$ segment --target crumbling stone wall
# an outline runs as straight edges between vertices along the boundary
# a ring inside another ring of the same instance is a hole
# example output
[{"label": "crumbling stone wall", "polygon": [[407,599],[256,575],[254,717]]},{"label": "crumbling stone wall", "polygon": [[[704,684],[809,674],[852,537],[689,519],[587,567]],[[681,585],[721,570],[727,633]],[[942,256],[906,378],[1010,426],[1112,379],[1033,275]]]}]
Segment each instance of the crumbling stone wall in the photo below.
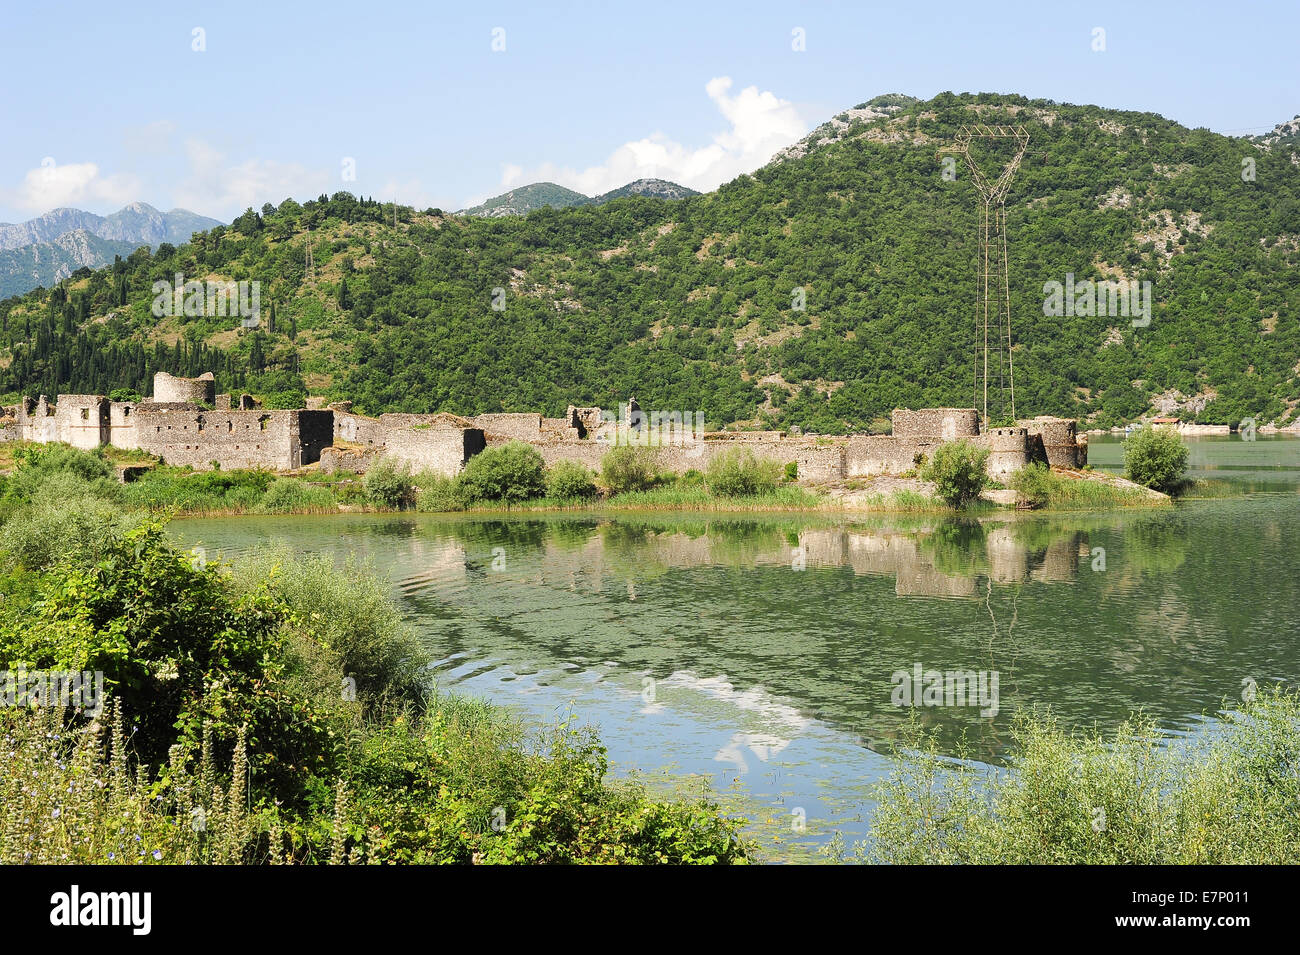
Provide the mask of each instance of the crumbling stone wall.
[{"label": "crumbling stone wall", "polygon": [[413,471],[431,471],[451,478],[460,472],[470,457],[485,449],[484,431],[476,427],[463,429],[431,427],[427,428],[385,429],[384,456],[409,465]]},{"label": "crumbling stone wall", "polygon": [[915,468],[919,457],[923,455],[928,458],[940,444],[940,440],[927,438],[901,438],[895,435],[852,435],[847,441],[846,464],[846,476],[850,478],[883,475],[898,475]]},{"label": "crumbling stone wall", "polygon": [[103,396],[65,394],[60,396],[54,415],[56,440],[87,450],[92,450],[108,442],[110,436],[109,403]]},{"label": "crumbling stone wall", "polygon": [[602,410],[598,407],[581,407],[569,405],[565,416],[568,426],[577,430],[579,438],[585,438],[599,430],[603,421]]},{"label": "crumbling stone wall", "polygon": [[138,402],[109,402],[109,445],[123,449],[138,449],[139,443],[136,427]]},{"label": "crumbling stone wall", "polygon": [[359,474],[365,473],[373,463],[383,455],[382,449],[368,447],[363,449],[343,448],[330,446],[322,449],[320,456],[320,467],[322,471],[346,471]]},{"label": "crumbling stone wall", "polygon": [[986,467],[987,474],[995,480],[1004,481],[1012,474],[1026,465],[1030,459],[1030,446],[1027,429],[1020,427],[993,428],[976,440],[987,447],[990,452]]},{"label": "crumbling stone wall", "polygon": [[542,438],[542,415],[535,413],[494,413],[475,416],[472,420],[474,427],[481,429],[486,433],[502,436],[509,439],[537,442]]},{"label": "crumbling stone wall", "polygon": [[48,401],[46,395],[40,395],[38,399],[24,397],[17,408],[22,440],[45,443],[59,440],[53,407]]},{"label": "crumbling stone wall", "polygon": [[[718,432],[706,434],[703,440],[650,448],[658,470],[679,474],[691,470],[705,471],[713,459],[736,448],[748,449],[758,460],[770,460],[784,468],[787,463],[796,463],[800,480],[821,481],[839,480],[845,476],[845,444],[842,440],[822,443],[810,438],[776,437],[777,432],[761,433],[758,440],[747,440],[742,432]],[[559,461],[573,461],[593,471],[599,471],[605,455],[617,445],[612,441],[576,440],[545,441],[535,445],[548,467]]]},{"label": "crumbling stone wall", "polygon": [[210,371],[192,379],[174,376],[164,372],[159,372],[154,375],[153,400],[162,403],[177,402],[208,405],[215,406],[216,393],[214,376]]},{"label": "crumbling stone wall", "polygon": [[334,438],[338,440],[370,446],[382,447],[385,439],[384,430],[378,419],[348,412],[333,411]]},{"label": "crumbling stone wall", "polygon": [[136,409],[136,434],[139,447],[162,458],[168,464],[190,466],[200,470],[211,469],[214,461],[224,469],[246,468],[293,469],[319,460],[321,450],[333,441],[333,412],[299,410],[277,411],[205,411],[168,409],[145,403]]},{"label": "crumbling stone wall", "polygon": [[902,439],[924,439],[934,441],[947,441],[979,435],[978,415],[975,409],[940,408],[914,409],[894,409],[891,416],[893,437]]}]

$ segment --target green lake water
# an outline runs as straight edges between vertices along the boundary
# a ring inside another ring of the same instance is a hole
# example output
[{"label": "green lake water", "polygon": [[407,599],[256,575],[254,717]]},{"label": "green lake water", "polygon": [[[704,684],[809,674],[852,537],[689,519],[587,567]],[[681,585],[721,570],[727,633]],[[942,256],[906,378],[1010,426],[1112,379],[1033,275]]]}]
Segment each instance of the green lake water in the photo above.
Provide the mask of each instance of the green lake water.
[{"label": "green lake water", "polygon": [[[406,617],[434,653],[439,685],[502,703],[536,723],[554,723],[569,710],[599,729],[617,775],[638,774],[657,787],[700,776],[756,819],[754,832],[777,858],[817,848],[838,828],[849,840],[868,837],[869,787],[890,769],[889,750],[913,712],[897,698],[914,673],[971,671],[984,678],[984,700],[952,697],[916,709],[952,753],[963,736],[975,760],[1000,765],[1010,754],[1009,727],[1015,708],[1050,705],[1067,725],[1111,728],[1140,707],[1172,733],[1197,732],[1225,700],[1238,700],[1249,683],[1300,682],[1300,592],[1294,584],[1300,537],[1300,440],[1262,437],[1191,441],[1196,475],[1231,480],[1246,493],[1158,509],[1029,516],[1004,513],[977,521],[906,515],[843,520],[814,516],[584,514],[507,517],[355,515],[174,521],[177,538],[228,560],[271,540],[301,551],[367,558],[389,581]],[[1119,468],[1119,443],[1094,437],[1090,455],[1097,468]],[[791,824],[801,813],[808,825],[802,834]]]}]

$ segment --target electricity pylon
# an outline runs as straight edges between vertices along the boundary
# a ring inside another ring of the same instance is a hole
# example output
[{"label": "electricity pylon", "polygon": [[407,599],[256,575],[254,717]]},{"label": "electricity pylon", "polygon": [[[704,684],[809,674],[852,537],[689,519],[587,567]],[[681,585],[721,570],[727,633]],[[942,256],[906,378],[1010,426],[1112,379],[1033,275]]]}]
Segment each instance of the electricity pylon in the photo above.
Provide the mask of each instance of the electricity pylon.
[{"label": "electricity pylon", "polygon": [[[987,427],[991,421],[989,399],[990,381],[996,379],[995,405],[1000,419],[1008,413],[1015,419],[1014,387],[1005,202],[1011,183],[1026,151],[1029,136],[1023,126],[997,126],[974,125],[960,127],[954,145],[945,150],[962,154],[980,199],[979,243],[977,265],[978,290],[974,360],[974,403],[982,412],[983,425]],[[996,180],[990,181],[980,169],[970,151],[971,142],[976,139],[988,141],[1011,140],[1016,150]]]}]

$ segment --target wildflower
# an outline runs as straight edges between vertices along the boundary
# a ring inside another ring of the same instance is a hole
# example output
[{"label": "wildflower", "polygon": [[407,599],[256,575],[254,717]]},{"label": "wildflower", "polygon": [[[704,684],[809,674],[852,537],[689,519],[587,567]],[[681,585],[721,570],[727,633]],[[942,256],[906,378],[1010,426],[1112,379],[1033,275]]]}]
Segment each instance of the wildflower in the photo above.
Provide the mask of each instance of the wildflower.
[{"label": "wildflower", "polygon": [[55,808],[52,813],[52,818],[57,819],[61,816],[61,808]]},{"label": "wildflower", "polygon": [[161,849],[155,849],[152,854],[155,861],[161,861],[163,854]]}]

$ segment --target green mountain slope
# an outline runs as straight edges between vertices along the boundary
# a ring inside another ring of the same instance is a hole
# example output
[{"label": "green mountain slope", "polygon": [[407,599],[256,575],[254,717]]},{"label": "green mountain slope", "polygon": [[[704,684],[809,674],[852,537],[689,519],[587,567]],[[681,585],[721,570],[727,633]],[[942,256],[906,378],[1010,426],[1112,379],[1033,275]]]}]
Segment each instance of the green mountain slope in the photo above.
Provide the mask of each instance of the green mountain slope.
[{"label": "green mountain slope", "polygon": [[594,204],[601,204],[615,199],[639,196],[669,200],[676,200],[700,194],[696,191],[667,180],[653,178],[637,180],[598,196],[590,201]]},{"label": "green mountain slope", "polygon": [[586,204],[591,200],[586,195],[549,182],[543,182],[523,186],[487,200],[480,205],[463,210],[460,215],[487,217],[522,216],[542,207],[565,208]]},{"label": "green mountain slope", "polygon": [[617,199],[638,196],[668,200],[676,200],[700,194],[694,190],[666,180],[647,178],[637,180],[593,198],[548,182],[531,184],[490,199],[479,205],[462,211],[458,214],[483,217],[523,216],[542,208],[570,208],[583,205],[597,205]]},{"label": "green mountain slope", "polygon": [[[535,410],[558,415],[568,403],[611,405],[633,393],[645,409],[701,409],[711,422],[798,426],[826,432],[869,427],[895,407],[971,404],[977,207],[964,168],[949,182],[938,154],[963,123],[1024,123],[1031,145],[1007,201],[1018,412],[1057,413],[1106,425],[1151,411],[1153,398],[1189,403],[1203,421],[1291,420],[1300,401],[1300,170],[1283,153],[1146,114],[996,95],[942,95],[925,103],[901,100],[857,107],[806,148],[708,193],[669,203],[640,197],[501,218],[432,215],[384,206],[344,194],[245,216],[164,257],[141,255],[59,289],[0,304],[0,394],[143,388],[154,368],[193,373],[212,366],[225,388],[304,389],[353,398],[365,412]],[[258,332],[242,332],[237,318],[154,318],[149,283],[178,271],[191,278],[259,279],[266,321]],[[1127,317],[1044,315],[1044,285],[1074,279],[1151,281],[1153,310],[1150,325],[1135,329]],[[308,227],[315,266],[310,277],[303,268]],[[1252,182],[1240,175],[1247,155],[1257,163]]]}]

